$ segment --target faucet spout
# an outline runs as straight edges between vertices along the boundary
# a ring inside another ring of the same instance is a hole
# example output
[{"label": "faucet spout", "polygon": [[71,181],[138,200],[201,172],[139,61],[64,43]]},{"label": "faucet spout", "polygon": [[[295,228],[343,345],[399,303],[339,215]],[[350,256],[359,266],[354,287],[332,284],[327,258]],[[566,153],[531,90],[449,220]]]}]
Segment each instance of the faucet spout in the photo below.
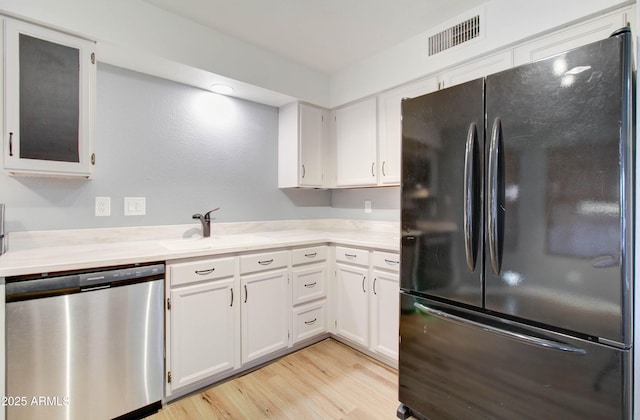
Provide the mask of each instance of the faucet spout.
[{"label": "faucet spout", "polygon": [[206,238],[210,237],[211,229],[211,218],[210,214],[215,211],[219,210],[219,208],[218,208],[211,210],[206,213],[203,215],[198,213],[193,215],[192,218],[200,221],[202,225],[203,231],[203,237]]}]

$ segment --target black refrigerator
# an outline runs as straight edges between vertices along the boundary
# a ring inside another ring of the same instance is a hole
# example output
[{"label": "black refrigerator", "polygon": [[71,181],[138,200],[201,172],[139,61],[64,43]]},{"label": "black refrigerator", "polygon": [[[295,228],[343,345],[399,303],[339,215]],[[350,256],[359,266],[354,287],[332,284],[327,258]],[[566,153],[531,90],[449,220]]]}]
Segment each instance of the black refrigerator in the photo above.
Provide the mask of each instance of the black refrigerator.
[{"label": "black refrigerator", "polygon": [[634,76],[631,32],[625,27],[608,38],[555,56],[402,102],[401,313],[399,367],[399,418],[460,419],[622,419],[632,416],[632,362],[634,171]]}]

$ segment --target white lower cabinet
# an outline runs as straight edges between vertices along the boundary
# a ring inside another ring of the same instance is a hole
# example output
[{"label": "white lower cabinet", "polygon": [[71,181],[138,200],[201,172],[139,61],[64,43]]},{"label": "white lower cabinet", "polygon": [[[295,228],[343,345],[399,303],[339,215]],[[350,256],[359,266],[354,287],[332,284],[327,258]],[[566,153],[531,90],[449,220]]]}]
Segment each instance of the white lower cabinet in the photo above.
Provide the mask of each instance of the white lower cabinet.
[{"label": "white lower cabinet", "polygon": [[335,299],[336,303],[335,324],[335,329],[337,334],[357,344],[368,347],[369,343],[369,298],[368,291],[369,285],[368,278],[369,271],[368,267],[363,267],[341,263],[337,263],[336,268],[337,286]]},{"label": "white lower cabinet", "polygon": [[237,289],[237,277],[235,273],[235,257],[218,259],[208,259],[167,265],[169,289],[167,303],[167,394],[169,395],[187,386],[221,373],[227,372],[239,367],[240,328],[239,296]]},{"label": "white lower cabinet", "polygon": [[371,341],[370,350],[396,360],[398,359],[399,329],[399,254],[374,251],[373,264],[373,281],[371,297]]},{"label": "white lower cabinet", "polygon": [[335,282],[329,285],[327,271],[331,263],[327,246],[323,244],[286,250],[280,249],[258,253],[186,259],[167,262],[166,305],[166,397],[176,398],[262,362],[294,345],[325,335],[330,321],[335,327],[330,330],[356,347],[383,356],[381,360],[397,360],[398,328],[398,254],[335,246]]},{"label": "white lower cabinet", "polygon": [[292,250],[292,344],[326,333],[327,329],[327,246],[322,245],[311,247],[300,248]]},{"label": "white lower cabinet", "polygon": [[335,294],[333,310],[335,334],[370,351],[373,355],[380,355],[382,360],[391,364],[398,360],[399,312],[399,255],[395,253],[340,247],[336,247],[336,275],[334,287]]},{"label": "white lower cabinet", "polygon": [[241,277],[242,293],[241,315],[242,319],[242,363],[250,362],[275,351],[288,347],[289,343],[290,306],[287,268]]}]

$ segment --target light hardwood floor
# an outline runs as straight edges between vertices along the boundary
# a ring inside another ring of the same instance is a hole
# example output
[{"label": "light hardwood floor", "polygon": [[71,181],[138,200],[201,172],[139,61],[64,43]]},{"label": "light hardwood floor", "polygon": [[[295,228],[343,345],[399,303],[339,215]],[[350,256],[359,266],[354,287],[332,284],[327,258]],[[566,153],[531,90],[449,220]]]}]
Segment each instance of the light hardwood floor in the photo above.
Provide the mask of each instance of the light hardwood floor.
[{"label": "light hardwood floor", "polygon": [[241,419],[371,419],[394,419],[397,406],[397,372],[390,368],[332,339],[328,339],[282,358],[246,375],[231,380],[170,404],[146,420]]}]

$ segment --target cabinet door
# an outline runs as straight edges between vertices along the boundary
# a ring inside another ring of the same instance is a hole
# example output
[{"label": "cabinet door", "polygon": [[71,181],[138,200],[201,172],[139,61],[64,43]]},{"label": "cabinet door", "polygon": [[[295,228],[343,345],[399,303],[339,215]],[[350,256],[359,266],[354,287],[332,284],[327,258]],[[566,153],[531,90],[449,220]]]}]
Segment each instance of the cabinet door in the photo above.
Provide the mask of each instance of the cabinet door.
[{"label": "cabinet door", "polygon": [[398,359],[399,314],[399,277],[397,273],[389,273],[375,270],[373,276],[372,297],[371,348],[374,351],[396,360]]},{"label": "cabinet door", "polygon": [[514,64],[519,65],[539,60],[593,42],[599,41],[608,37],[616,30],[627,25],[634,20],[635,14],[632,8],[626,8],[588,21],[577,24],[524,44],[514,49]]},{"label": "cabinet door", "polygon": [[6,19],[5,24],[5,108],[6,116],[4,137],[5,141],[4,166],[9,172],[55,176],[90,176],[92,168],[91,136],[94,104],[95,74],[95,57],[93,53],[95,43],[23,22]]},{"label": "cabinet door", "polygon": [[455,67],[445,72],[440,75],[440,88],[446,88],[457,85],[482,77],[511,68],[513,65],[513,55],[511,50],[510,50],[484,57]]},{"label": "cabinet door", "polygon": [[246,363],[288,346],[289,324],[289,318],[291,303],[288,297],[288,282],[287,269],[267,272],[241,278],[243,290],[242,296],[243,300],[242,307],[242,362]]},{"label": "cabinet door", "polygon": [[235,308],[238,304],[237,291],[233,290],[234,278],[219,280],[182,287],[177,287],[170,290],[171,308],[168,312],[170,327],[170,342],[171,350],[170,369],[172,378],[170,386],[172,393],[183,387],[222,372],[233,369],[238,348],[238,321]]},{"label": "cabinet door", "polygon": [[437,77],[430,77],[430,78],[406,85],[381,94],[378,98],[379,120],[379,149],[378,170],[379,184],[384,185],[400,185],[401,158],[401,142],[402,138],[401,127],[401,102],[403,98],[411,98],[435,91],[438,87],[438,82]]},{"label": "cabinet door", "polygon": [[336,179],[336,186],[359,186],[376,185],[377,181],[376,170],[376,143],[377,139],[376,114],[376,97],[335,110],[336,127],[337,168]]},{"label": "cabinet door", "polygon": [[368,269],[342,264],[336,264],[337,272],[336,320],[336,333],[341,336],[355,343],[365,346],[369,346],[369,340],[368,285]]},{"label": "cabinet door", "polygon": [[300,153],[299,186],[321,187],[323,180],[323,150],[324,144],[323,140],[324,136],[324,110],[303,104],[299,104],[299,137]]}]

